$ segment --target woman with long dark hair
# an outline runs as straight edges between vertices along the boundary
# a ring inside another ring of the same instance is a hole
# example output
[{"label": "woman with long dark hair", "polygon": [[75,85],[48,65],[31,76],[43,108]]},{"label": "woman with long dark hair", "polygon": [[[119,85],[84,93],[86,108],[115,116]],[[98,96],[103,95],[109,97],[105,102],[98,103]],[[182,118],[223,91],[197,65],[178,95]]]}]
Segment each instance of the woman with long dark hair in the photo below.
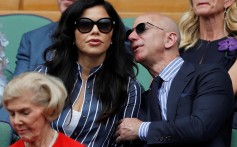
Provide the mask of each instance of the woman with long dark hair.
[{"label": "woman with long dark hair", "polygon": [[44,57],[46,61],[45,68],[39,70],[43,70],[49,74],[60,78],[64,83],[69,94],[63,111],[59,117],[53,123],[53,128],[90,147],[112,146],[113,142],[113,134],[118,120],[125,117],[137,117],[139,112],[141,95],[141,87],[135,78],[136,75],[134,71],[137,67],[131,54],[126,51],[124,43],[125,39],[125,28],[119,16],[111,4],[103,0],[78,0],[63,13],[53,37],[53,44],[45,50]]}]

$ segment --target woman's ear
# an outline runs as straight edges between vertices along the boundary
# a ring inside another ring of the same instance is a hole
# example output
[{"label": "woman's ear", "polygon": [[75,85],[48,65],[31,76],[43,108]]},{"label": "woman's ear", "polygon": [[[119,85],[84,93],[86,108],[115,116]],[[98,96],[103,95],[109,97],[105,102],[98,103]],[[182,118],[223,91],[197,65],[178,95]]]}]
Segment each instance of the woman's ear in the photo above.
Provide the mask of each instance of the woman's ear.
[{"label": "woman's ear", "polygon": [[175,32],[170,32],[166,33],[166,39],[164,40],[165,48],[170,48],[176,44],[177,40],[177,36]]},{"label": "woman's ear", "polygon": [[227,8],[231,6],[235,1],[236,0],[225,0],[224,8]]}]

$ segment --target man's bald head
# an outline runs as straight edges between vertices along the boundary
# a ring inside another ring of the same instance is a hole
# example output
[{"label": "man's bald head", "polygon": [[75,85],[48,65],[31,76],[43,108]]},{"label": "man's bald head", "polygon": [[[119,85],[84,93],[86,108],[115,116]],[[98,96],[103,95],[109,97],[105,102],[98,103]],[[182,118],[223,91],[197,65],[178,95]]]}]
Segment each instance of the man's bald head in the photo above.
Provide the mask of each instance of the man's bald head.
[{"label": "man's bald head", "polygon": [[133,28],[128,38],[131,42],[131,48],[133,51],[135,60],[140,63],[149,70],[152,76],[156,75],[167,65],[179,55],[179,49],[180,35],[178,27],[174,21],[168,17],[164,15],[157,13],[147,13],[142,15],[141,15],[136,19],[134,23]]},{"label": "man's bald head", "polygon": [[174,32],[177,36],[177,43],[179,46],[180,40],[180,32],[178,27],[174,20],[173,20],[167,16],[159,13],[146,13],[142,15],[138,16],[134,23],[135,26],[134,27],[141,22],[150,22],[155,25],[163,29],[168,32]]}]

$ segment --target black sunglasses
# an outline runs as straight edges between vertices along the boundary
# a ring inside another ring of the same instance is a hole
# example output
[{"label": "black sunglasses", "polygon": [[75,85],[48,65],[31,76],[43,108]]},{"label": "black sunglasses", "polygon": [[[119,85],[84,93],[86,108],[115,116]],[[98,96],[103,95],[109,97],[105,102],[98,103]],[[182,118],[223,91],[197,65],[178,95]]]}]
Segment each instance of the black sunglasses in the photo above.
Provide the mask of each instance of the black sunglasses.
[{"label": "black sunglasses", "polygon": [[92,29],[94,26],[95,25],[96,25],[100,32],[104,33],[108,33],[112,30],[115,23],[112,19],[108,18],[102,18],[97,21],[96,22],[88,18],[78,18],[75,22],[76,26],[79,32],[80,31],[82,33],[89,33]]},{"label": "black sunglasses", "polygon": [[142,34],[143,33],[147,30],[148,30],[147,25],[149,25],[157,28],[161,30],[166,31],[165,29],[159,27],[148,22],[144,22],[146,23],[139,23],[136,27],[132,29],[127,31],[126,36],[127,34],[127,39],[129,35],[135,30],[138,35]]}]

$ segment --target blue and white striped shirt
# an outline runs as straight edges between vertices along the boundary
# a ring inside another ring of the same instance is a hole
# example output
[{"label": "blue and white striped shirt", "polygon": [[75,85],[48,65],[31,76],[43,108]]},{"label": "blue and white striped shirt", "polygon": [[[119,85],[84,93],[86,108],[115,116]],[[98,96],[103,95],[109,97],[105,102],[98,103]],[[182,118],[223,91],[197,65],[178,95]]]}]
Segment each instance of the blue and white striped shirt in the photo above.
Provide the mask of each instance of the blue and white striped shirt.
[{"label": "blue and white striped shirt", "polygon": [[[168,94],[173,80],[175,76],[181,67],[184,61],[181,57],[177,57],[170,63],[165,67],[159,75],[163,80],[164,80],[161,87],[158,91],[158,93],[157,97],[159,100],[159,104],[156,105],[160,105],[161,111],[161,115],[163,120],[167,120],[167,104]],[[146,141],[147,135],[149,128],[150,122],[143,122],[140,127],[139,130],[139,138],[144,141]]]},{"label": "blue and white striped shirt", "polygon": [[[121,106],[121,111],[115,115],[109,118],[106,123],[101,123],[95,122],[100,113],[102,109],[102,104],[94,94],[94,86],[96,78],[96,72],[104,65],[92,69],[86,83],[83,106],[81,113],[81,117],[80,117],[78,122],[74,122],[75,126],[70,136],[68,136],[72,138],[89,147],[107,147],[114,141],[113,136],[118,120],[126,117],[130,118],[131,117],[138,117],[140,107],[141,99],[141,88],[140,84],[136,81],[130,78],[127,89],[128,93],[128,97],[127,101],[125,105]],[[68,124],[66,124],[67,118],[71,113],[71,109],[67,106],[60,115],[52,124],[53,128],[67,135]],[[79,96],[82,88],[82,84],[81,71],[82,69],[80,65],[78,65],[78,76],[77,80],[74,85],[71,95],[70,95],[73,99],[71,100],[74,105]],[[41,72],[47,71],[46,69],[38,68],[37,70]],[[70,125],[70,133],[72,129]]]}]

